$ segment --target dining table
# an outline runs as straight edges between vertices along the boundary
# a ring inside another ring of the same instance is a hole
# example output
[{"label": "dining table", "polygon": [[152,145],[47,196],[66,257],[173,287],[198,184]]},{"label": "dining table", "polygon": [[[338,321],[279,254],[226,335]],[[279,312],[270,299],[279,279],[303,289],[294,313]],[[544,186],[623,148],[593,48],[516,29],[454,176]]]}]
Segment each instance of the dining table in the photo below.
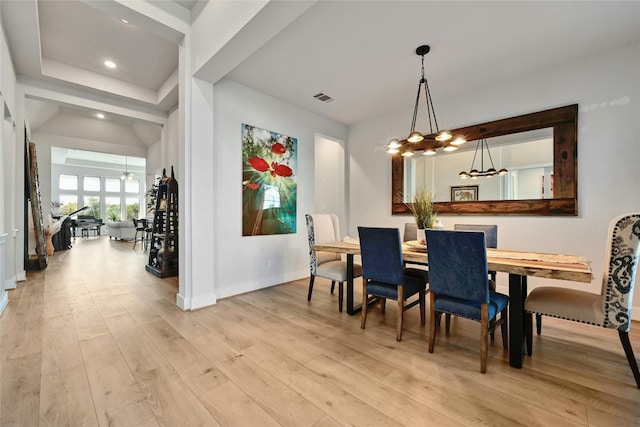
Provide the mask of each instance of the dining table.
[{"label": "dining table", "polygon": [[[526,346],[524,324],[525,317],[524,302],[527,295],[527,276],[586,283],[590,283],[593,278],[589,260],[581,256],[487,248],[488,270],[508,273],[509,299],[509,362],[512,367],[521,369]],[[361,254],[358,240],[346,238],[342,241],[314,244],[313,249],[317,251],[327,251],[346,255],[347,271],[346,312],[350,315],[354,315],[360,312],[361,305],[354,302],[354,283],[353,274],[354,256]],[[422,264],[428,266],[428,251],[417,244],[406,242],[402,246],[403,259],[407,262]]]}]

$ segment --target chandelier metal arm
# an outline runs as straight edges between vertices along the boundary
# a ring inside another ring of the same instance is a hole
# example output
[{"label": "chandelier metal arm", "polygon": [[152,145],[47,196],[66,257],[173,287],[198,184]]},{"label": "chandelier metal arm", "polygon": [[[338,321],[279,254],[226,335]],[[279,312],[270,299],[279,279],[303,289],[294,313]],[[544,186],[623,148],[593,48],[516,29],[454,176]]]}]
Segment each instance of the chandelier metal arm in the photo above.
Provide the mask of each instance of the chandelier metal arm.
[{"label": "chandelier metal arm", "polygon": [[416,123],[418,110],[420,93],[422,82],[420,82],[418,88],[415,104],[414,109],[412,121],[410,131],[410,133],[414,132],[415,130]]},{"label": "chandelier metal arm", "polygon": [[495,168],[490,151],[489,151],[487,143],[485,138],[484,143],[488,153],[491,164],[491,168],[495,169]]},{"label": "chandelier metal arm", "polygon": [[428,119],[429,117],[430,134],[434,134],[431,117],[433,113],[433,121],[435,125],[435,129],[436,129],[435,133],[439,133],[439,128],[431,95],[427,80],[423,77],[425,89],[425,93],[427,105]]}]

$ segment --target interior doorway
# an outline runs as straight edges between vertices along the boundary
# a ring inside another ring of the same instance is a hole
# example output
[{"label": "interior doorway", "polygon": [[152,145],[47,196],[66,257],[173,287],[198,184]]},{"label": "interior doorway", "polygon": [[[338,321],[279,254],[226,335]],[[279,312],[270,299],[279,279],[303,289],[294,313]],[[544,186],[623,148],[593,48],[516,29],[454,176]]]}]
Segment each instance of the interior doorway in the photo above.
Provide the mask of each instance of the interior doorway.
[{"label": "interior doorway", "polygon": [[317,134],[315,141],[315,212],[324,213],[334,213],[338,216],[341,226],[341,234],[346,233],[347,218],[345,194],[345,157],[344,142],[333,138]]}]

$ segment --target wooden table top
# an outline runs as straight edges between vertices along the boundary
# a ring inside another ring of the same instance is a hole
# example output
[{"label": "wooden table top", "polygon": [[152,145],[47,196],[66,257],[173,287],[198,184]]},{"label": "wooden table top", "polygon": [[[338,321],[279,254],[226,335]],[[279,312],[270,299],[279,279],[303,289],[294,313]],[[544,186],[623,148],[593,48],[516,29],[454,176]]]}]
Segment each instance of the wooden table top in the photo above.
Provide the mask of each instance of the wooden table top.
[{"label": "wooden table top", "polygon": [[[557,254],[537,253],[499,249],[487,249],[488,264],[489,270],[514,274],[589,283],[593,280],[593,275],[589,264],[581,257]],[[356,255],[360,254],[359,244],[348,242],[339,241],[314,245],[314,250]],[[427,252],[422,250],[412,248],[403,243],[403,257],[405,261],[421,263],[427,263]]]}]

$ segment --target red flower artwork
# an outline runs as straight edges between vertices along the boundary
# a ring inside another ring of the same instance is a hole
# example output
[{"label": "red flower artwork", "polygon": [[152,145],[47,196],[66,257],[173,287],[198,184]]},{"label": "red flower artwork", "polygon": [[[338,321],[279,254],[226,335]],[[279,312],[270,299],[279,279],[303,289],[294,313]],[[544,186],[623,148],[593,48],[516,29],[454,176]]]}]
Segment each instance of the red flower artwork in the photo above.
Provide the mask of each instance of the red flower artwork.
[{"label": "red flower artwork", "polygon": [[288,166],[275,163],[273,163],[272,166],[275,174],[282,177],[288,177],[292,175],[293,173],[292,169]]},{"label": "red flower artwork", "polygon": [[279,143],[275,143],[271,148],[271,152],[274,154],[281,155],[285,153],[286,152],[286,148],[281,144]]},{"label": "red flower artwork", "polygon": [[253,158],[248,159],[248,161],[254,169],[259,170],[257,171],[263,172],[267,171],[269,169],[269,165],[264,159],[256,157],[251,157]]},{"label": "red flower artwork", "polygon": [[297,183],[296,179],[297,169],[297,140],[280,134],[251,126],[243,123],[242,128],[243,145],[242,150],[243,169],[242,174],[242,235],[246,236],[295,233],[298,219],[296,215]]}]

